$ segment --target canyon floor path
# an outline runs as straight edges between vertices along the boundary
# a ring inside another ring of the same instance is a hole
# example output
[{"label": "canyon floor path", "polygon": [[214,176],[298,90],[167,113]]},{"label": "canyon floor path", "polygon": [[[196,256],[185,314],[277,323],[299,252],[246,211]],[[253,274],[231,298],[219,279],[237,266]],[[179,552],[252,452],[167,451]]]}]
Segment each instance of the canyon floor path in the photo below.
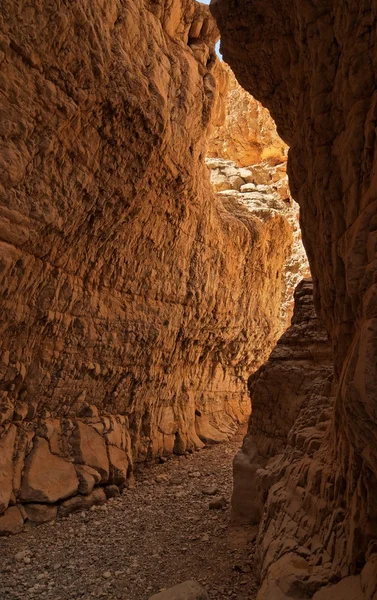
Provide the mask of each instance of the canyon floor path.
[{"label": "canyon floor path", "polygon": [[[135,487],[124,491],[121,496],[110,499],[108,503],[85,512],[80,512],[50,524],[30,528],[20,535],[0,539],[1,564],[0,569],[1,600],[21,600],[43,599],[64,600],[102,598],[109,600],[146,600],[154,593],[188,579],[196,579],[204,585],[211,598],[218,600],[229,598],[240,600],[251,600],[255,598],[256,586],[251,573],[256,528],[238,528],[230,523],[230,500],[232,485],[232,460],[241,444],[243,432],[241,429],[229,443],[206,448],[197,453],[179,457],[173,457],[165,462],[142,465],[138,470]],[[227,504],[221,508],[210,508],[210,503],[216,503],[216,499],[224,498]]]}]

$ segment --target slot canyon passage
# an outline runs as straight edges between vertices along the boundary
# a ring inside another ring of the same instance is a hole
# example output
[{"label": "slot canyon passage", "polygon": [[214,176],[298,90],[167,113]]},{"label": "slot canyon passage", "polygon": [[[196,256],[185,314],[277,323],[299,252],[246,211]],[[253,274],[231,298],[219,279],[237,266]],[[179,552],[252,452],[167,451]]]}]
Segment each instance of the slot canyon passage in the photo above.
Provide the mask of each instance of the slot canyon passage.
[{"label": "slot canyon passage", "polygon": [[[2,0],[0,7],[0,534],[0,599],[81,598],[188,600],[235,598],[241,600],[371,600],[377,598],[377,322],[375,241],[377,174],[375,161],[377,1],[213,0],[209,8],[192,0],[83,0],[79,2]],[[301,244],[297,207],[290,193],[300,206],[300,224],[312,279]],[[218,60],[214,47],[220,36],[225,65]]]}]

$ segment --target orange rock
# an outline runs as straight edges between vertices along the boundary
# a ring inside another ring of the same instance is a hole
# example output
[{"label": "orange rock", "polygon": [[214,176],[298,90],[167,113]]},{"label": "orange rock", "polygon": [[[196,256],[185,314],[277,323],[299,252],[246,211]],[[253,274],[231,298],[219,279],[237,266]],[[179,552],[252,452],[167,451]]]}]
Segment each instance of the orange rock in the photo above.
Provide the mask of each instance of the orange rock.
[{"label": "orange rock", "polygon": [[48,442],[43,438],[35,437],[33,441],[33,448],[31,452],[27,457],[25,461],[24,473],[22,479],[20,499],[25,502],[33,502],[52,503],[75,494],[78,488],[78,481],[73,464],[51,453],[49,447]]}]

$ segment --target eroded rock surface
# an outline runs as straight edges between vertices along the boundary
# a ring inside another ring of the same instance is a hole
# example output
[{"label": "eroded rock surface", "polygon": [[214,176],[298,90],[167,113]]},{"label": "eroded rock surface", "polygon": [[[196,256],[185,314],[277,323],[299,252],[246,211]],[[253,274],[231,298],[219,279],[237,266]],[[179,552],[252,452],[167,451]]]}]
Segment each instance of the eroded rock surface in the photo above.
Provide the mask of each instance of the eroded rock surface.
[{"label": "eroded rock surface", "polygon": [[281,322],[280,333],[286,329],[290,324],[294,306],[293,297],[296,286],[304,277],[310,277],[310,271],[304,247],[302,243],[301,232],[299,225],[299,211],[297,203],[291,198],[286,171],[286,163],[271,165],[266,162],[251,165],[246,168],[239,168],[234,162],[220,158],[207,158],[206,162],[211,170],[211,183],[223,203],[234,203],[239,212],[250,213],[263,220],[270,218],[271,214],[277,213],[284,215],[292,229],[292,246],[282,270],[282,297],[280,310]]},{"label": "eroded rock surface", "polygon": [[[214,103],[217,28],[206,7],[190,0],[169,2],[144,0],[72,3],[36,1],[31,7],[5,0],[0,7],[1,118],[0,213],[0,423],[0,442],[4,448],[0,511],[25,499],[33,504],[63,501],[59,513],[103,500],[95,485],[124,485],[132,476],[132,460],[197,449],[205,443],[226,440],[249,411],[245,377],[266,358],[278,334],[282,268],[291,240],[290,228],[284,216],[272,212],[267,220],[238,211],[236,202],[223,203],[213,195],[204,161],[205,139]],[[42,481],[44,466],[52,462],[64,474],[52,485]]]},{"label": "eroded rock surface", "polygon": [[[281,337],[266,363],[248,379],[252,405],[252,413],[243,446],[234,461],[234,491],[232,501],[234,517],[237,521],[255,524],[260,521],[268,490],[273,482],[272,472],[284,452],[290,432],[315,385],[332,378],[333,371],[331,350],[327,334],[315,313],[313,302],[312,281],[307,279],[302,281],[297,287],[295,293],[295,309],[291,326]],[[326,421],[321,413],[318,408],[319,422]]]},{"label": "eroded rock surface", "polygon": [[[377,295],[375,248],[376,213],[375,62],[376,33],[375,20],[377,4],[352,1],[345,4],[336,0],[313,3],[281,0],[263,1],[215,0],[212,6],[222,34],[222,52],[242,85],[269,109],[277,124],[278,132],[289,146],[288,170],[292,194],[300,206],[303,237],[313,275],[316,307],[329,334],[334,355],[335,379],[333,389],[336,399],[326,433],[313,451],[308,446],[319,405],[330,405],[326,388],[313,390],[313,397],[303,409],[295,426],[303,455],[287,448],[291,464],[270,491],[263,517],[260,541],[260,571],[263,583],[259,598],[312,596],[318,587],[332,580],[360,574],[369,562],[377,537],[376,518],[377,494],[376,339]],[[364,597],[370,600],[377,590],[369,567],[362,587]]]},{"label": "eroded rock surface", "polygon": [[267,109],[240,86],[229,66],[222,61],[216,68],[216,77],[219,82],[218,91],[219,99],[216,104],[211,132],[207,144],[207,156],[214,158],[220,157],[237,163],[239,167],[244,167],[265,162],[272,166],[287,162],[288,147],[278,135],[275,124]]}]

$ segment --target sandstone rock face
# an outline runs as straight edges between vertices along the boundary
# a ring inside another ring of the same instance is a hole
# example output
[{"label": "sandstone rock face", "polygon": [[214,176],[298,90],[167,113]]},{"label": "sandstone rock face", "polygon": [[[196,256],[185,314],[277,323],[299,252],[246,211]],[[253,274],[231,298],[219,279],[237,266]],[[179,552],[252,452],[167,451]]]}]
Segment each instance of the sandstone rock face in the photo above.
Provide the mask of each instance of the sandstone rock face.
[{"label": "sandstone rock face", "polygon": [[[163,1],[142,0],[51,4],[39,0],[26,10],[18,10],[12,0],[3,0],[0,9],[0,115],[0,289],[1,293],[0,388],[1,441],[13,424],[17,430],[11,470],[7,460],[4,491],[0,500],[3,511],[9,500],[9,481],[12,476],[14,499],[43,503],[62,500],[80,488],[87,496],[97,491],[85,466],[98,471],[103,485],[115,482],[122,486],[132,473],[132,460],[200,448],[204,441],[226,439],[249,413],[245,377],[265,360],[278,335],[282,269],[291,241],[290,227],[283,215],[271,213],[267,220],[239,210],[231,199],[224,203],[213,194],[204,160],[206,135],[216,95],[214,44],[219,34],[207,8],[191,0]],[[58,493],[52,492],[41,471],[36,482],[33,461],[42,452],[65,476]]]},{"label": "sandstone rock face", "polygon": [[311,276],[305,251],[302,243],[301,232],[299,225],[299,212],[297,203],[293,201],[290,195],[285,163],[272,166],[265,162],[251,165],[246,168],[239,168],[234,162],[220,158],[207,158],[206,162],[211,171],[211,183],[223,203],[232,202],[241,210],[246,211],[264,220],[277,213],[283,215],[291,225],[292,231],[292,246],[282,271],[282,298],[280,310],[281,322],[280,333],[289,326],[294,307],[293,296],[295,288],[302,278]]},{"label": "sandstone rock face", "polygon": [[278,134],[273,120],[267,109],[240,86],[232,71],[226,63],[222,62],[217,65],[216,77],[219,82],[218,89],[219,98],[216,104],[213,125],[207,144],[207,157],[222,158],[234,161],[239,166],[244,167],[265,162],[271,165],[286,163],[288,152],[288,148]]},{"label": "sandstone rock face", "polygon": [[[234,460],[234,489],[232,503],[234,517],[237,521],[256,524],[260,521],[268,489],[273,484],[272,472],[286,446],[289,433],[296,421],[305,402],[313,387],[313,382],[321,382],[332,377],[333,371],[331,350],[327,334],[317,317],[314,309],[312,284],[311,280],[303,280],[297,287],[295,293],[295,310],[291,326],[281,337],[266,363],[249,378],[249,387],[253,409],[243,447]],[[268,463],[270,470],[262,474],[261,470]]]},{"label": "sandstone rock face", "polygon": [[[292,195],[300,204],[303,238],[313,276],[316,306],[329,334],[334,354],[335,380],[331,390],[337,398],[324,435],[317,437],[319,428],[315,421],[320,406],[329,407],[326,388],[313,390],[295,424],[280,478],[270,489],[261,526],[259,564],[263,585],[273,585],[273,571],[288,553],[305,558],[308,567],[301,567],[299,579],[285,566],[286,580],[274,593],[291,597],[300,592],[302,597],[311,597],[322,583],[360,573],[377,536],[376,523],[377,489],[376,345],[377,302],[375,243],[376,216],[375,61],[376,33],[374,21],[377,4],[328,0],[319,3],[279,0],[263,1],[216,0],[212,7],[222,34],[222,52],[242,85],[269,109],[277,124],[278,132],[289,145],[288,170]],[[370,600],[376,590],[367,584],[362,592]]]},{"label": "sandstone rock face", "polygon": [[43,502],[52,503],[72,495],[78,490],[78,481],[75,469],[72,463],[66,461],[50,452],[48,441],[43,438],[37,437],[34,440],[33,449],[25,461],[25,469],[22,481],[21,492],[20,498],[26,502]]}]

